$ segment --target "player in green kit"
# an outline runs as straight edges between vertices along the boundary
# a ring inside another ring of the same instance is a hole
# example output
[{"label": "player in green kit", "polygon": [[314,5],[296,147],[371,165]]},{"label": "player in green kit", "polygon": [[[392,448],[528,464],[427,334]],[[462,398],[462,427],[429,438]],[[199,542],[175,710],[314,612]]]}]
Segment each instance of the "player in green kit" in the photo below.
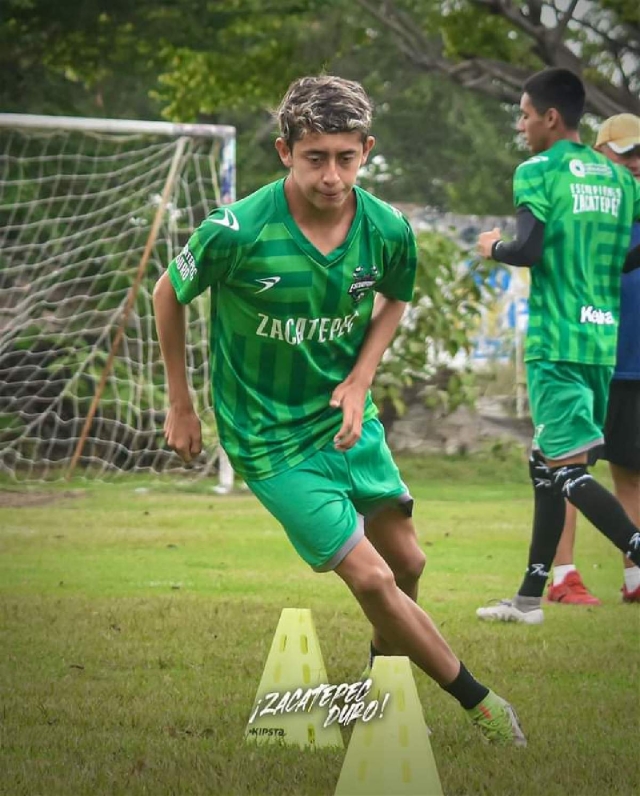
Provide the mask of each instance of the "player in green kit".
[{"label": "player in green kit", "polygon": [[334,571],[348,585],[373,627],[372,654],[405,654],[458,700],[487,739],[499,743],[522,745],[526,743],[512,707],[472,677],[416,601],[424,560],[411,518],[413,501],[390,454],[369,390],[376,370],[412,295],[416,263],[416,243],[408,222],[398,211],[355,186],[357,174],[375,143],[369,132],[373,108],[360,84],[332,76],[302,78],[291,85],[277,112],[280,134],[275,144],[288,175],[228,207],[216,209],[199,227],[159,281],[154,292],[156,322],[166,370],[170,405],[164,428],[168,443],[187,461],[201,450],[200,423],[190,400],[185,363],[184,305],[209,288],[212,306],[210,336],[212,391],[221,442],[238,474],[283,527],[299,555],[317,572]]},{"label": "player in green kit", "polygon": [[497,229],[480,234],[479,253],[504,263],[531,267],[530,310],[525,357],[530,405],[534,428],[530,473],[534,488],[533,533],[525,577],[515,597],[477,610],[478,618],[536,624],[543,622],[541,599],[565,520],[565,498],[575,506],[634,563],[640,563],[640,532],[616,498],[594,480],[587,467],[588,452],[602,444],[610,382],[616,359],[621,272],[638,266],[625,261],[633,221],[640,217],[640,184],[626,171],[579,141],[578,125],[584,109],[585,93],[581,79],[566,69],[547,69],[531,77],[524,86],[519,127],[534,155],[517,168],[514,179],[517,232],[515,241],[504,243]]}]

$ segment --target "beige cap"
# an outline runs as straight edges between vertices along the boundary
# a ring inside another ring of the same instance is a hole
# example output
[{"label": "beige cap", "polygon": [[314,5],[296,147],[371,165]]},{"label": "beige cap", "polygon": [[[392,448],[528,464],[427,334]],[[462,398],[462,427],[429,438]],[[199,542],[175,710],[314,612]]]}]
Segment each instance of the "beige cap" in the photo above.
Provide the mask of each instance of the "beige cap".
[{"label": "beige cap", "polygon": [[623,113],[609,118],[604,121],[599,129],[595,146],[598,147],[605,144],[609,146],[616,154],[623,154],[640,145],[640,117],[629,113]]}]

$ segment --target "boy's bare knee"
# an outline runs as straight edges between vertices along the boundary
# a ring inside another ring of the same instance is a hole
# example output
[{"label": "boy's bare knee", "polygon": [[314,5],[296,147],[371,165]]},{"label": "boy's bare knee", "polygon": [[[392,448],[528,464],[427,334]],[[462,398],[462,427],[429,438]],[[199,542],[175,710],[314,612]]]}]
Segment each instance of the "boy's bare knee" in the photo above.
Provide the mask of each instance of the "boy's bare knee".
[{"label": "boy's bare knee", "polygon": [[382,565],[374,565],[352,576],[349,585],[355,595],[365,597],[383,593],[396,587],[394,574],[388,566]]},{"label": "boy's bare knee", "polygon": [[419,547],[415,546],[393,562],[392,567],[396,581],[401,587],[410,585],[418,582],[424,570],[426,563],[426,556]]},{"label": "boy's bare knee", "polygon": [[413,581],[418,581],[423,573],[426,563],[426,557],[422,550],[416,548],[412,553],[410,557],[407,561],[404,570],[404,577]]}]

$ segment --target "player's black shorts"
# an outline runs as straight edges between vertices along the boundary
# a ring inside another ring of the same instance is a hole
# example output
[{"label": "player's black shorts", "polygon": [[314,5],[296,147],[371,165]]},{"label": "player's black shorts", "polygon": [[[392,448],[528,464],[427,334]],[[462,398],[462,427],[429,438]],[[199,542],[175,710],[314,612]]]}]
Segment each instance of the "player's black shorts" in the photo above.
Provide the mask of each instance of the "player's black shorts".
[{"label": "player's black shorts", "polygon": [[605,440],[605,445],[593,452],[594,456],[590,456],[590,462],[599,458],[607,460],[611,463],[631,470],[640,471],[640,380],[619,380],[613,379],[610,386],[609,399],[604,432]]}]

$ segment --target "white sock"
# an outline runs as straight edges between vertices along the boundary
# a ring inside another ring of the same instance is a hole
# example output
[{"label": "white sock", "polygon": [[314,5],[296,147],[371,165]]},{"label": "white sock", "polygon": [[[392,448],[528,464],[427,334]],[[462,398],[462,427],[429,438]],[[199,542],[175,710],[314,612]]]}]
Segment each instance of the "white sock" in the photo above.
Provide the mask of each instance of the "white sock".
[{"label": "white sock", "polygon": [[220,448],[219,457],[219,485],[229,491],[233,490],[234,482],[234,472],[228,457],[222,448]]},{"label": "white sock", "polygon": [[640,585],[640,567],[636,566],[624,569],[624,579],[626,588],[628,592],[635,591]]},{"label": "white sock", "polygon": [[563,581],[568,574],[573,571],[576,571],[576,568],[574,564],[567,564],[565,565],[559,565],[554,567],[553,572],[553,585],[556,586],[563,582]]}]

